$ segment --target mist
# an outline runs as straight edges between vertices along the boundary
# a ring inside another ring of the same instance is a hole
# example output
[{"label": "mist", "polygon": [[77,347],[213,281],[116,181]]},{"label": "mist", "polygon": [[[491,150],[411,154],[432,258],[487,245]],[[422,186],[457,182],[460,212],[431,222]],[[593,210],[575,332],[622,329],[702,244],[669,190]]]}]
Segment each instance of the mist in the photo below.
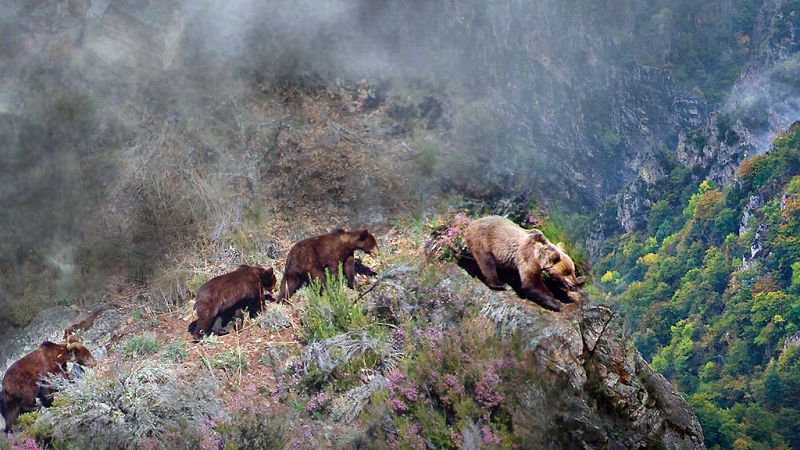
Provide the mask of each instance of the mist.
[{"label": "mist", "polygon": [[[706,17],[715,6],[665,2],[639,4],[631,0],[561,2],[556,0],[484,2],[360,0],[46,1],[0,3],[0,275],[0,320],[23,326],[41,309],[56,304],[91,304],[125,281],[147,282],[167,255],[178,253],[196,238],[220,241],[262,210],[274,211],[291,198],[294,209],[334,207],[347,210],[362,223],[431,194],[456,194],[488,201],[535,197],[542,203],[585,212],[597,208],[638,173],[642,154],[675,146],[679,132],[699,126],[733,82],[700,80],[696,64],[671,72],[681,33],[693,16]],[[298,143],[293,130],[321,127],[319,120],[297,112],[333,94],[359,105],[339,108],[329,117],[336,139],[329,149],[322,131],[313,144]],[[337,157],[333,166],[320,164],[338,184],[321,188],[292,163],[316,146]],[[724,10],[699,35],[723,27],[731,34],[753,30]],[[358,144],[347,144],[338,131],[346,119],[360,126]],[[376,157],[358,167],[345,158],[351,146]],[[408,172],[396,170],[406,147],[417,156]],[[727,51],[740,51],[726,36],[719,45]],[[381,194],[366,195],[362,186],[377,186]],[[748,2],[756,13],[763,2]],[[410,132],[403,121],[418,125]]]}]

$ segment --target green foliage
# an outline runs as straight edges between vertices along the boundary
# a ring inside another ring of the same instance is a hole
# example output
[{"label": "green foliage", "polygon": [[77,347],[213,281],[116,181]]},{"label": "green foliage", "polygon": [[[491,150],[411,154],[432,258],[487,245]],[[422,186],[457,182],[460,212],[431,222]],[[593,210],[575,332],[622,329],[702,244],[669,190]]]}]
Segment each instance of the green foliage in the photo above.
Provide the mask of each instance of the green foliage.
[{"label": "green foliage", "polygon": [[602,135],[600,139],[601,144],[606,154],[610,156],[613,156],[617,147],[621,142],[621,136],[617,133],[610,130],[606,130]]},{"label": "green foliage", "polygon": [[420,171],[422,175],[428,177],[434,174],[437,166],[440,152],[439,143],[431,138],[424,139],[419,139],[414,143],[417,149],[417,153],[415,157]]},{"label": "green foliage", "polygon": [[212,360],[212,367],[216,369],[220,369],[231,372],[238,373],[244,372],[247,367],[247,355],[234,351],[229,352],[225,352],[218,355]]},{"label": "green foliage", "polygon": [[327,339],[341,333],[366,329],[370,324],[361,304],[357,302],[352,291],[348,288],[341,264],[337,275],[332,275],[326,270],[326,280],[323,284],[313,279],[310,285],[302,290],[302,294],[305,299],[305,310],[301,320],[303,328],[303,336],[306,341],[319,341]]},{"label": "green foliage", "polygon": [[159,352],[160,344],[154,334],[148,333],[130,337],[123,342],[122,348],[122,352],[125,357],[131,359]]},{"label": "green foliage", "polygon": [[189,352],[185,342],[181,341],[174,341],[167,346],[161,353],[161,358],[163,360],[175,363],[180,363],[185,361],[189,354]]},{"label": "green foliage", "polygon": [[[785,342],[800,331],[800,297],[797,274],[800,269],[800,208],[797,201],[800,187],[800,126],[777,138],[771,151],[743,163],[739,171],[740,182],[724,189],[704,180],[693,192],[685,191],[678,196],[667,191],[666,198],[655,201],[649,213],[648,237],[629,233],[614,240],[596,267],[603,288],[617,296],[620,307],[628,313],[638,348],[653,365],[688,395],[703,426],[708,448],[769,448],[799,445],[796,430],[800,408],[787,398],[799,398],[798,346]],[[760,195],[765,204],[752,212],[748,229],[737,237],[743,207],[752,195]],[[757,225],[763,225],[759,240],[762,250],[754,260],[743,266],[742,257],[749,258]],[[670,177],[677,181],[691,179],[678,167]]]},{"label": "green foliage", "polygon": [[292,324],[292,319],[285,305],[274,303],[270,303],[266,305],[265,310],[257,317],[256,321],[260,327],[272,331],[278,331],[290,327]]}]

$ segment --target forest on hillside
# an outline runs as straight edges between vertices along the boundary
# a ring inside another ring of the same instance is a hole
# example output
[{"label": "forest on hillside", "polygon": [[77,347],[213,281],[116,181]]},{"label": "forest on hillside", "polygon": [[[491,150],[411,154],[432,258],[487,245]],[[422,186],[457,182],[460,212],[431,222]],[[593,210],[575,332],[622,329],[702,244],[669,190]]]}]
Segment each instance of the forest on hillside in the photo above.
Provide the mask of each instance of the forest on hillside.
[{"label": "forest on hillside", "polygon": [[603,287],[628,315],[638,346],[644,357],[688,395],[703,426],[707,445],[713,448],[798,448],[800,412],[795,401],[800,393],[800,221],[800,123],[778,137],[769,152],[745,161],[739,168],[735,183],[723,188],[705,180],[697,186],[687,182],[687,170],[676,166],[661,188],[665,196],[650,208],[648,230],[627,234],[608,242],[596,269]]}]

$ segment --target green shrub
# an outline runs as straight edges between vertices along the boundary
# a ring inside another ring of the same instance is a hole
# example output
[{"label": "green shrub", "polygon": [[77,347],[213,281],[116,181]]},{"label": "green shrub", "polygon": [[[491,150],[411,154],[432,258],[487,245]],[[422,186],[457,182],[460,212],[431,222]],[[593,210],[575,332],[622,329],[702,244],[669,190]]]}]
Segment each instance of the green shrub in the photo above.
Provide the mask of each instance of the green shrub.
[{"label": "green shrub", "polygon": [[303,336],[306,341],[319,341],[330,338],[338,334],[366,329],[370,323],[362,307],[356,300],[354,292],[348,288],[341,265],[337,275],[333,276],[326,270],[326,280],[324,284],[315,281],[311,282],[309,287],[303,289],[303,294],[305,301],[305,311],[301,321],[303,328]]},{"label": "green shrub", "polygon": [[290,346],[283,344],[279,344],[277,345],[270,345],[262,356],[261,361],[263,365],[277,369],[281,367],[281,362],[290,352]]},{"label": "green shrub", "polygon": [[292,319],[287,309],[287,307],[281,304],[273,303],[268,303],[266,308],[256,319],[260,327],[272,331],[277,331],[292,326]]},{"label": "green shrub", "polygon": [[185,342],[181,341],[174,341],[167,346],[161,353],[161,359],[167,361],[177,363],[184,362],[188,356],[189,352]]},{"label": "green shrub", "polygon": [[131,337],[125,340],[123,344],[122,350],[125,357],[130,359],[159,352],[160,344],[154,335],[150,333],[143,334]]}]

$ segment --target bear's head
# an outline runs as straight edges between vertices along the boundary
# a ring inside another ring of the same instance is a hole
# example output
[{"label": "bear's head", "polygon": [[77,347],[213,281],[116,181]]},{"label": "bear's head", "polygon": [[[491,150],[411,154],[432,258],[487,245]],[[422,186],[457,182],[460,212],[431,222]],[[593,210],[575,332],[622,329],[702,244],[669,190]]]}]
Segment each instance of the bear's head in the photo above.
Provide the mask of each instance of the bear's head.
[{"label": "bear's head", "polygon": [[81,343],[74,339],[71,339],[67,342],[66,349],[69,355],[69,361],[73,362],[82,366],[94,367],[97,363],[89,350]]},{"label": "bear's head", "polygon": [[531,254],[546,275],[546,283],[551,290],[563,297],[567,296],[569,292],[574,290],[583,285],[583,278],[577,276],[574,263],[570,256],[565,252],[563,243],[553,244],[538,230],[531,230],[530,237],[533,248]]},{"label": "bear's head", "polygon": [[371,255],[375,253],[378,249],[376,238],[366,229],[353,231],[353,235],[355,236],[354,244],[355,248],[360,249]]},{"label": "bear's head", "polygon": [[271,292],[275,289],[277,281],[273,268],[269,268],[257,267],[257,269],[263,288],[269,292]]}]

